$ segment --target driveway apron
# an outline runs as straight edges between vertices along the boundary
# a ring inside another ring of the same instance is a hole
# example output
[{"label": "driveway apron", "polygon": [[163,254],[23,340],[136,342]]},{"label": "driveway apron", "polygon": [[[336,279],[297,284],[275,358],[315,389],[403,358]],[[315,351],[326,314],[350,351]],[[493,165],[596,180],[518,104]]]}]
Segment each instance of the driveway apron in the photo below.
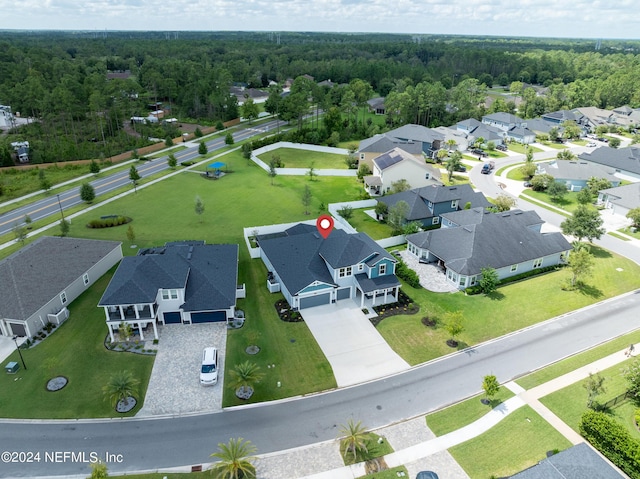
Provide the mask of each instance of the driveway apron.
[{"label": "driveway apron", "polygon": [[315,307],[301,310],[303,318],[332,367],[339,388],[361,383],[410,369],[409,364],[393,351],[383,338],[354,302],[348,301],[343,301],[336,304]]}]

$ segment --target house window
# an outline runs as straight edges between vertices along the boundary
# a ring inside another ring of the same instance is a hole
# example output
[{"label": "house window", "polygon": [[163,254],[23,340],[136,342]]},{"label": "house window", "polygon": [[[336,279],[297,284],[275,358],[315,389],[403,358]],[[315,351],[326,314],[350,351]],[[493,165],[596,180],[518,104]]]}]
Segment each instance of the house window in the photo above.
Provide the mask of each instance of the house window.
[{"label": "house window", "polygon": [[85,286],[89,284],[89,278],[88,274],[84,274],[83,277],[83,281]]},{"label": "house window", "polygon": [[510,269],[511,272],[513,272],[517,271],[518,265],[516,264],[514,265],[512,265]]},{"label": "house window", "polygon": [[459,278],[459,285],[464,287],[466,283],[467,277],[461,275]]},{"label": "house window", "polygon": [[358,264],[357,270],[360,272],[364,270],[364,264],[360,263],[361,264]]},{"label": "house window", "polygon": [[66,291],[65,293],[64,291],[60,293],[60,299],[62,304],[66,304],[67,300]]},{"label": "house window", "polygon": [[432,224],[435,225],[439,224],[440,222],[440,217],[438,216],[432,218]]},{"label": "house window", "polygon": [[459,200],[453,200],[451,203],[451,207],[452,209],[456,209],[458,208],[458,204]]},{"label": "house window", "polygon": [[430,179],[430,173],[427,172],[425,175],[425,179],[428,179],[426,180]]},{"label": "house window", "polygon": [[352,275],[352,268],[350,265],[349,267],[341,268],[339,270],[339,276],[340,278],[347,277]]},{"label": "house window", "polygon": [[543,262],[543,258],[539,258],[535,260],[534,259],[533,266],[534,270],[536,268],[542,267],[541,266]]},{"label": "house window", "polygon": [[365,155],[364,153],[360,153],[360,160],[364,160],[365,159]]},{"label": "house window", "polygon": [[163,300],[178,299],[178,293],[176,289],[165,289],[163,290],[162,291],[162,298]]},{"label": "house window", "polygon": [[386,273],[386,266],[388,266],[384,263],[379,265],[379,275],[385,275]]},{"label": "house window", "polygon": [[472,286],[474,286],[477,282],[477,274],[476,276],[472,276],[470,279],[469,285]]}]

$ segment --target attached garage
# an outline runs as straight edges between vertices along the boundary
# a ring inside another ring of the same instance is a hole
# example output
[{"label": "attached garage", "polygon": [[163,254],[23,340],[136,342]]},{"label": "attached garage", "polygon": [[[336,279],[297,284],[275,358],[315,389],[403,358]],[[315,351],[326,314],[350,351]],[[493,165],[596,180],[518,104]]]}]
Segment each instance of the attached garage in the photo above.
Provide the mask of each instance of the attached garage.
[{"label": "attached garage", "polygon": [[299,299],[299,309],[303,309],[317,306],[330,304],[331,300],[331,292],[325,293],[309,297],[304,297]]},{"label": "attached garage", "polygon": [[182,319],[181,314],[180,312],[164,312],[163,315],[165,324],[178,324],[182,323]]},{"label": "attached garage", "polygon": [[10,326],[12,333],[16,336],[23,337],[27,336],[26,331],[25,325],[21,323],[12,323],[8,322],[7,324]]},{"label": "attached garage", "polygon": [[222,322],[226,321],[226,315],[224,311],[214,311],[210,312],[205,312],[191,313],[191,320],[193,324],[199,323]]},{"label": "attached garage", "polygon": [[341,300],[350,298],[351,296],[351,289],[352,288],[348,287],[346,288],[342,288],[337,290],[337,300]]}]

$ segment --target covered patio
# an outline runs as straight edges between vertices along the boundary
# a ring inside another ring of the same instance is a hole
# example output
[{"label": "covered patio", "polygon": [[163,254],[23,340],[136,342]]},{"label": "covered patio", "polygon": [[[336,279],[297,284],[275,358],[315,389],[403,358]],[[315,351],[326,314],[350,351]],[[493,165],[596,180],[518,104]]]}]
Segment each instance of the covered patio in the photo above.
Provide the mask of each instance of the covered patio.
[{"label": "covered patio", "polygon": [[398,294],[401,285],[395,276],[380,276],[376,278],[370,278],[365,274],[359,274],[355,276],[356,280],[356,298],[360,298],[360,306],[362,309],[365,305],[365,300],[371,301],[371,306],[376,306],[398,301]]},{"label": "covered patio", "polygon": [[226,164],[219,161],[217,161],[208,165],[207,166],[204,174],[205,178],[218,179],[225,175],[227,173],[222,171],[222,168],[226,166]]}]

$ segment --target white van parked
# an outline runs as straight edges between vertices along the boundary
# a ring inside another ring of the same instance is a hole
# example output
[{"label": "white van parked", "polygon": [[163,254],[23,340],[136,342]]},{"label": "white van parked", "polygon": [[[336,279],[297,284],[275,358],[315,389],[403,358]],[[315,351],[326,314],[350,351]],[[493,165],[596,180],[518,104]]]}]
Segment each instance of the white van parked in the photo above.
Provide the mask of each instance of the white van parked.
[{"label": "white van parked", "polygon": [[203,353],[200,377],[200,381],[201,385],[216,385],[218,378],[218,352],[216,348],[212,347],[208,347],[204,349]]}]

